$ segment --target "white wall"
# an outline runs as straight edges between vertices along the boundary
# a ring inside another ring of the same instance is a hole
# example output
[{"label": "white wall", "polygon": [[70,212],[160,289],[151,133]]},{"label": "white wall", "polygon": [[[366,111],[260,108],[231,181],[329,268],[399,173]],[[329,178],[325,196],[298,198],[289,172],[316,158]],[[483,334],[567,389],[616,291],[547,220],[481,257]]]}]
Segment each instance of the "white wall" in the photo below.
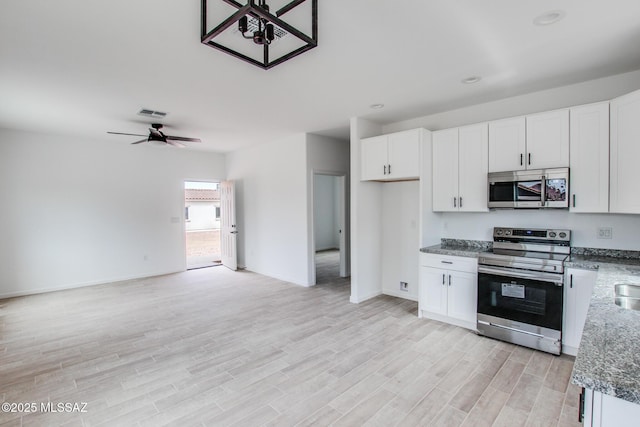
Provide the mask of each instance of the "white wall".
[{"label": "white wall", "polygon": [[[425,192],[431,190],[425,187],[422,197],[428,201],[422,212],[423,223],[430,224],[437,223],[440,227],[440,237],[479,240],[492,240],[491,233],[493,226],[551,227],[565,227],[572,230],[572,246],[636,250],[640,250],[640,215],[590,214],[573,214],[566,211],[541,210],[531,211],[517,210],[493,211],[486,213],[444,213],[432,214],[430,207],[430,194],[427,200]],[[640,70],[629,73],[510,98],[442,113],[390,124],[383,127],[384,133],[410,129],[423,126],[431,130],[436,130],[490,120],[578,105],[586,103],[607,100],[640,88]],[[608,240],[597,239],[597,227],[613,227],[613,238]],[[423,245],[430,244],[428,236],[423,230]]]},{"label": "white wall", "polygon": [[0,297],[34,293],[181,271],[185,269],[184,228],[184,180],[222,180],[225,176],[224,159],[222,155],[141,144],[134,146],[119,140],[89,140],[43,134],[0,130],[0,258],[3,266],[0,270]]},{"label": "white wall", "polygon": [[350,122],[350,156],[352,181],[351,179],[351,292],[350,302],[357,303],[366,300],[382,293],[381,271],[382,255],[382,184],[375,182],[360,182],[361,170],[360,139],[382,134],[382,126],[371,121],[360,118],[352,118]]},{"label": "white wall", "polygon": [[[380,202],[382,206],[382,287],[383,293],[416,300],[418,299],[418,273],[420,240],[419,229],[419,208],[420,200],[417,196],[419,192],[419,181],[408,181],[406,182],[393,182],[381,184],[382,188],[382,197]],[[400,281],[408,282],[408,292],[400,291]]]},{"label": "white wall", "polygon": [[308,137],[304,134],[299,134],[288,138],[229,153],[226,157],[227,178],[236,181],[236,220],[238,228],[238,263],[249,270],[262,274],[301,285],[309,285],[308,262],[308,222],[306,142]]},{"label": "white wall", "polygon": [[314,184],[314,221],[315,251],[339,248],[339,236],[338,229],[340,224],[338,214],[336,183],[338,179],[336,176],[316,174]]}]

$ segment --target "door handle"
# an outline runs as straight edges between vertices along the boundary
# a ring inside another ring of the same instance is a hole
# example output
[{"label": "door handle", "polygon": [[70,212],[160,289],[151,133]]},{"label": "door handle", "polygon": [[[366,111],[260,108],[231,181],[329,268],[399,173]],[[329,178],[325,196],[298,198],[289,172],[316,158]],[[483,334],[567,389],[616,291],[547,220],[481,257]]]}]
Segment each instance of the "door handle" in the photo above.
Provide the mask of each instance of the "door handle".
[{"label": "door handle", "polygon": [[462,208],[463,206],[463,202],[462,197],[459,197],[459,207]]},{"label": "door handle", "polygon": [[391,174],[391,166],[389,163],[388,168],[388,173]]},{"label": "door handle", "polygon": [[448,285],[451,286],[451,275],[449,275],[448,277],[449,281],[448,279]]},{"label": "door handle", "polygon": [[576,196],[574,193],[572,197],[573,201],[573,207],[576,207]]},{"label": "door handle", "polygon": [[531,165],[531,153],[528,153],[528,165]]},{"label": "door handle", "polygon": [[445,285],[445,274],[442,274],[443,282],[442,280],[442,285]]},{"label": "door handle", "polygon": [[383,174],[386,175],[387,173],[387,167],[385,164],[383,167]]},{"label": "door handle", "polygon": [[231,231],[230,234],[238,234],[238,231]]},{"label": "door handle", "polygon": [[453,199],[454,207],[457,207],[457,199],[455,196]]},{"label": "door handle", "polygon": [[520,157],[520,165],[523,166],[523,155],[521,152]]},{"label": "door handle", "polygon": [[570,277],[570,288],[573,288],[573,274],[571,274]]}]

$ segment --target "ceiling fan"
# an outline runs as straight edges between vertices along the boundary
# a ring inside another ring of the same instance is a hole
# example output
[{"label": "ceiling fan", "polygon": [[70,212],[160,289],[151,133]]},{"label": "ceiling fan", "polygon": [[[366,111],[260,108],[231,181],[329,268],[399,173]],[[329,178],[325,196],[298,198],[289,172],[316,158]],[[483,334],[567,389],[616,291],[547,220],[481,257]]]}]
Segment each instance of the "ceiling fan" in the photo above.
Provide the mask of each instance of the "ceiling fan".
[{"label": "ceiling fan", "polygon": [[149,129],[149,133],[148,135],[113,132],[106,132],[111,134],[146,137],[138,141],[132,142],[132,144],[139,144],[148,141],[152,141],[163,142],[163,143],[182,148],[187,147],[180,141],[189,142],[201,142],[201,140],[197,138],[191,138],[168,135],[161,131],[164,125],[157,123],[153,123]]}]

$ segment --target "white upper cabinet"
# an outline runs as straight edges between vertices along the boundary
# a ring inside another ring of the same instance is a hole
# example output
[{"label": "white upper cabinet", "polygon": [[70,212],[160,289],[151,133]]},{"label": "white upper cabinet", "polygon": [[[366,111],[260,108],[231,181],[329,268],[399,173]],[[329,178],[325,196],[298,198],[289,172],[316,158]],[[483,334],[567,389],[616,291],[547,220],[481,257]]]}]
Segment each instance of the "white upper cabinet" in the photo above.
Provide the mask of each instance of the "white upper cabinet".
[{"label": "white upper cabinet", "polygon": [[433,211],[466,211],[470,212],[487,211],[487,181],[488,159],[488,130],[487,123],[474,125],[434,132],[432,136],[433,140]]},{"label": "white upper cabinet", "polygon": [[488,164],[488,127],[487,123],[477,125],[467,126],[459,128],[458,154],[458,179],[459,211],[466,211],[470,212],[487,211],[488,181],[487,182]]},{"label": "white upper cabinet", "polygon": [[565,109],[543,113],[489,122],[489,172],[494,172],[565,167],[569,167],[569,110]]},{"label": "white upper cabinet", "polygon": [[426,131],[425,129],[416,129],[370,138],[361,139],[361,180],[371,180],[386,181],[418,179],[420,167],[420,145]]},{"label": "white upper cabinet", "polygon": [[512,171],[525,169],[524,159],[526,150],[526,124],[525,117],[518,117],[514,118],[500,120],[489,122],[489,160],[488,171],[493,172]]},{"label": "white upper cabinet", "polygon": [[458,211],[458,128],[436,131],[432,134],[433,164],[433,211]]},{"label": "white upper cabinet", "polygon": [[609,102],[600,103],[570,108],[570,195],[570,211],[580,213],[604,213],[609,211]]},{"label": "white upper cabinet", "polygon": [[362,175],[362,180],[374,180],[386,178],[386,170],[388,162],[387,145],[388,147],[387,136],[381,136],[364,139],[361,141]]},{"label": "white upper cabinet", "polygon": [[527,149],[526,164],[527,169],[557,168],[569,166],[569,109],[548,112],[532,115],[526,117],[526,145]]},{"label": "white upper cabinet", "polygon": [[640,168],[638,160],[640,159],[640,91],[636,91],[615,99],[611,103],[610,178],[610,213],[640,213],[640,192],[637,185],[640,181]]}]

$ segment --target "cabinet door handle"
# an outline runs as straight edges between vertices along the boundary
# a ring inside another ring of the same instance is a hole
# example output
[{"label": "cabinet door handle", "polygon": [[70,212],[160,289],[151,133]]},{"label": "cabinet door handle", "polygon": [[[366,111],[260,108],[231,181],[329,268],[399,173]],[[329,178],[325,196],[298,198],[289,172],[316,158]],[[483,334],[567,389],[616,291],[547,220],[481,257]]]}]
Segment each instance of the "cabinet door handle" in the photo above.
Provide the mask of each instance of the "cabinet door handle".
[{"label": "cabinet door handle", "polygon": [[449,275],[448,278],[448,285],[451,286],[451,275]]},{"label": "cabinet door handle", "polygon": [[454,264],[452,263],[454,262],[450,261],[441,260],[441,263],[448,264]]},{"label": "cabinet door handle", "polygon": [[576,207],[576,196],[574,193],[572,197],[573,201],[572,199],[573,205],[573,207]]},{"label": "cabinet door handle", "polygon": [[386,175],[387,173],[387,167],[385,164],[383,167],[383,174]]},{"label": "cabinet door handle", "polygon": [[520,157],[520,165],[523,166],[523,155],[521,152]]},{"label": "cabinet door handle", "polygon": [[573,288],[573,276],[574,275],[570,274],[570,288]]},{"label": "cabinet door handle", "polygon": [[582,388],[579,396],[578,415],[578,423],[582,423],[584,419],[585,399],[585,390],[586,389]]},{"label": "cabinet door handle", "polygon": [[462,208],[463,206],[463,201],[462,197],[459,197],[459,207]]},{"label": "cabinet door handle", "polygon": [[388,168],[388,173],[391,174],[391,166],[389,163]]},{"label": "cabinet door handle", "polygon": [[455,197],[454,196],[453,201],[454,207],[457,207],[457,198]]},{"label": "cabinet door handle", "polygon": [[443,281],[442,279],[442,285],[445,285],[445,274],[443,274],[442,277]]},{"label": "cabinet door handle", "polygon": [[529,153],[528,156],[528,165],[531,165],[531,153]]}]

